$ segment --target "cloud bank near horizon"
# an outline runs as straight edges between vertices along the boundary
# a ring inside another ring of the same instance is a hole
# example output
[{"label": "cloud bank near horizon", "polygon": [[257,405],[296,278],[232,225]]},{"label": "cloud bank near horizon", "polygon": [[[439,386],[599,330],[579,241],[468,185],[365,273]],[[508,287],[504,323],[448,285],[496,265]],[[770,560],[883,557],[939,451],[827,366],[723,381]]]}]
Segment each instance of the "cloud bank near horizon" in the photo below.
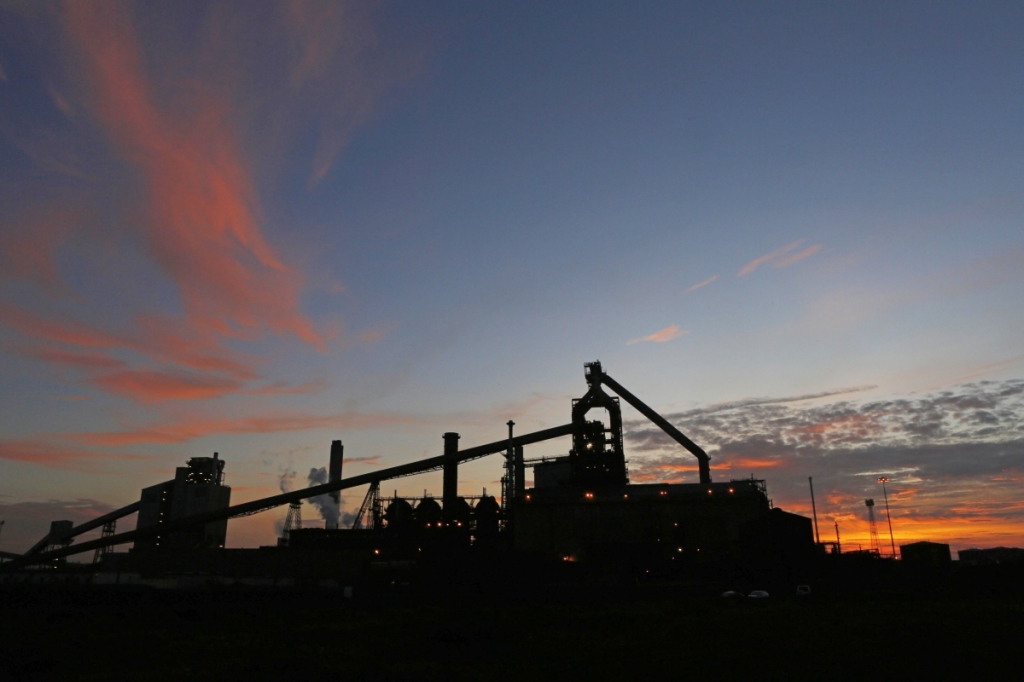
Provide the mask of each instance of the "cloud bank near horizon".
[{"label": "cloud bank near horizon", "polygon": [[[968,383],[915,397],[873,401],[840,400],[818,404],[821,400],[845,394],[848,390],[787,398],[749,399],[664,415],[711,454],[713,474],[719,478],[767,477],[775,500],[802,513],[810,513],[807,478],[813,476],[817,492],[819,516],[853,525],[858,537],[866,536],[863,499],[882,496],[876,478],[883,475],[890,477],[889,490],[894,516],[916,532],[969,544],[966,527],[983,521],[1012,535],[1024,528],[1024,503],[1017,492],[1024,477],[1024,379]],[[660,430],[647,422],[628,421],[625,439],[632,453],[630,478],[636,482],[694,480],[697,464]]]}]

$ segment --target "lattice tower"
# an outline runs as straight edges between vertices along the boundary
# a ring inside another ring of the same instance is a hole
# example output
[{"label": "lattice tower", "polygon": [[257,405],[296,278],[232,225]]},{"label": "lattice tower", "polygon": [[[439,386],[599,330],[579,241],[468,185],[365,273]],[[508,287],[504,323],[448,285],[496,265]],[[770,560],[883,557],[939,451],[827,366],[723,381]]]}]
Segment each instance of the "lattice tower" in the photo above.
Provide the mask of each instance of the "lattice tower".
[{"label": "lattice tower", "polygon": [[283,538],[288,538],[291,530],[302,528],[301,507],[301,501],[296,501],[289,504],[289,508],[286,517],[282,535]]}]

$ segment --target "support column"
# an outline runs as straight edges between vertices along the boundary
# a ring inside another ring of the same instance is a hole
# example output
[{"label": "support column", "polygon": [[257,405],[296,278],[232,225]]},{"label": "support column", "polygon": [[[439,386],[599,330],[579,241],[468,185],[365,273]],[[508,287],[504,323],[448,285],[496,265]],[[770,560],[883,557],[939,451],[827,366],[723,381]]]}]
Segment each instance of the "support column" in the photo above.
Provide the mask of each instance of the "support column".
[{"label": "support column", "polygon": [[443,468],[443,508],[446,515],[454,509],[458,495],[457,496],[458,477],[457,473],[458,461],[457,462],[459,433],[449,432],[443,435],[444,441],[444,455],[446,459]]}]

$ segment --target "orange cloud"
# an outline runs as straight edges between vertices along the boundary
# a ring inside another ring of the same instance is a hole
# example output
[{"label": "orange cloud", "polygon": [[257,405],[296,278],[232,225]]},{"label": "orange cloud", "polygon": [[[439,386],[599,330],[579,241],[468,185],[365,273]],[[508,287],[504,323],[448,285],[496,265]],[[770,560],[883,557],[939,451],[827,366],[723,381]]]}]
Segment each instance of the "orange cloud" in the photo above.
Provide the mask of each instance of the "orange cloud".
[{"label": "orange cloud", "polygon": [[[223,372],[240,379],[256,378],[250,362],[254,359],[216,346],[207,334],[204,339],[194,332],[190,338],[169,320],[158,316],[141,317],[138,323],[139,331],[134,338],[114,335],[70,319],[48,320],[16,307],[0,303],[0,320],[27,336],[68,345],[91,348],[124,348],[150,356],[157,360],[174,362],[196,370]],[[27,354],[58,364],[66,364],[71,355],[32,351]],[[227,352],[241,360],[224,357]]]},{"label": "orange cloud", "polygon": [[141,459],[139,455],[123,454],[114,454],[81,449],[64,445],[57,445],[46,439],[25,439],[0,441],[0,459],[25,462],[45,466],[61,466],[73,461],[87,459]]},{"label": "orange cloud", "polygon": [[784,255],[795,249],[801,244],[802,240],[798,240],[794,242],[770,253],[754,259],[748,263],[738,272],[738,276],[744,276],[753,272],[761,265]]},{"label": "orange cloud", "polygon": [[321,349],[323,338],[299,310],[300,278],[283,264],[263,237],[257,218],[258,209],[254,187],[227,116],[227,106],[207,90],[196,88],[188,108],[194,114],[161,111],[153,96],[154,88],[144,74],[140,51],[127,7],[112,4],[68,3],[65,21],[83,56],[95,114],[125,159],[141,171],[150,195],[148,238],[150,250],[181,291],[187,318],[193,326],[227,336],[243,336],[265,329],[278,333],[290,333]]},{"label": "orange cloud", "polygon": [[215,397],[235,391],[241,387],[241,381],[194,373],[152,370],[126,370],[119,372],[94,376],[90,381],[112,393],[132,398],[145,403],[149,403],[170,400],[189,400]]},{"label": "orange cloud", "polygon": [[778,268],[784,268],[812,255],[821,249],[821,244],[811,246],[795,254],[789,256],[773,263],[773,267]]},{"label": "orange cloud", "polygon": [[250,417],[235,419],[204,419],[200,418],[118,432],[101,432],[70,434],[65,436],[79,442],[97,446],[119,446],[143,443],[178,443],[214,434],[263,433],[287,432],[321,428],[352,429],[419,424],[420,420],[405,416],[388,414],[342,413],[330,415],[305,415],[299,414]]},{"label": "orange cloud", "polygon": [[737,457],[723,460],[716,459],[711,466],[711,469],[727,470],[728,469],[755,469],[778,466],[781,462],[779,459],[761,458],[763,459]]},{"label": "orange cloud", "polygon": [[632,345],[637,343],[646,342],[663,343],[685,335],[690,332],[686,330],[682,330],[677,324],[672,326],[662,329],[644,337],[628,340],[627,345]]},{"label": "orange cloud", "polygon": [[56,348],[20,346],[7,348],[20,354],[53,364],[85,370],[108,370],[123,367],[125,363],[109,356],[99,353],[80,353]]},{"label": "orange cloud", "polygon": [[114,336],[72,320],[57,322],[46,320],[19,308],[0,302],[0,320],[26,335],[66,344],[94,348],[107,348],[122,345],[121,341]]},{"label": "orange cloud", "polygon": [[717,274],[709,278],[694,285],[687,289],[685,293],[688,293],[697,290],[706,286],[710,284],[719,279],[719,275]]}]

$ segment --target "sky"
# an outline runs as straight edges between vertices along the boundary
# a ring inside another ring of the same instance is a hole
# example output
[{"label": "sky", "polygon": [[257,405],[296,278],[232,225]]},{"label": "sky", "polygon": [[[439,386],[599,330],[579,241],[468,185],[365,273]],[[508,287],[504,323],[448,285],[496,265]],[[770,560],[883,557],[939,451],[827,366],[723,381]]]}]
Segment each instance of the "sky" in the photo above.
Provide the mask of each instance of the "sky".
[{"label": "sky", "polygon": [[[934,540],[959,548],[1024,545],[1024,18],[1020,3],[607,2],[411,3],[22,2],[0,1],[0,494],[0,550],[24,551],[58,518],[79,522],[137,500],[141,488],[166,480],[190,457],[221,453],[234,504],[308,484],[310,470],[326,466],[331,440],[344,440],[347,476],[442,453],[442,433],[459,431],[463,447],[502,439],[511,418],[518,434],[569,422],[571,399],[584,394],[583,363],[594,360],[710,452],[714,479],[763,477],[775,506],[809,515],[808,477],[813,477],[822,539],[869,545],[865,498],[883,498],[877,478],[885,475],[895,541]],[[627,454],[632,482],[697,481],[695,461],[626,406]],[[272,545],[283,508],[230,522],[228,546]],[[462,494],[500,493],[501,459],[488,457],[459,468]],[[401,494],[440,493],[438,473],[390,483]],[[530,447],[527,456],[564,454],[570,445],[562,439]],[[344,492],[344,512],[358,509],[364,489]],[[323,523],[307,505],[306,524]]]}]

